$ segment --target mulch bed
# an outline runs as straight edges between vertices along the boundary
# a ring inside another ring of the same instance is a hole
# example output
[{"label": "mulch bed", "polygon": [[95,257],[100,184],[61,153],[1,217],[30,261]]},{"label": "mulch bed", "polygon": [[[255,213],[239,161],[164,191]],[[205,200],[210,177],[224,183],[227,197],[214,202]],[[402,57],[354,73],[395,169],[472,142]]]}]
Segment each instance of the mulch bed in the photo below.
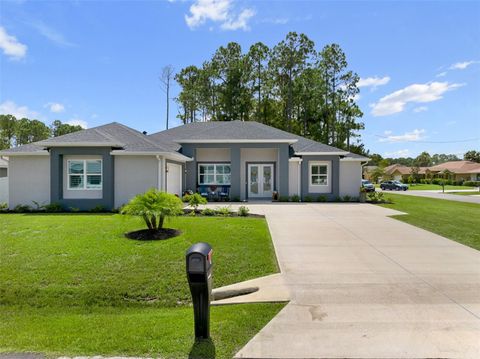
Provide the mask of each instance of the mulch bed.
[{"label": "mulch bed", "polygon": [[154,230],[146,229],[125,233],[125,237],[130,239],[147,241],[150,240],[164,240],[172,238],[180,235],[181,231],[176,229],[164,228],[159,230]]}]

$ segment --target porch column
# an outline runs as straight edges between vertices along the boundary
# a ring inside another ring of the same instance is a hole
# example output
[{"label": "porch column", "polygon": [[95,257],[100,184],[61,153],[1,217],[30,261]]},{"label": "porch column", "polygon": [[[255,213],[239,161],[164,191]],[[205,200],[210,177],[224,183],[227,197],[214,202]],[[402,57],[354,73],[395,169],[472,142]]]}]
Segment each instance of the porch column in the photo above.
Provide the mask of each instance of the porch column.
[{"label": "porch column", "polygon": [[279,169],[279,187],[278,189],[280,196],[289,196],[289,146],[290,145],[286,144],[279,147],[279,157],[278,161]]},{"label": "porch column", "polygon": [[236,145],[232,146],[230,151],[231,161],[231,178],[230,199],[236,198],[234,197],[240,198],[240,189],[243,182],[241,178],[240,179],[241,173],[241,150],[240,146]]}]

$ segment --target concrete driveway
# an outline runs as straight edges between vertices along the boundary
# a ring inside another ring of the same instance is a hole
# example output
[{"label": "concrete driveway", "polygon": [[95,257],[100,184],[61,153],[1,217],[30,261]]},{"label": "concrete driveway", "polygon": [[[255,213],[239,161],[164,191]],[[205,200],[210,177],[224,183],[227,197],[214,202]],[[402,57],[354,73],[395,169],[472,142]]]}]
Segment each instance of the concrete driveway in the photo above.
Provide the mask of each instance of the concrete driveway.
[{"label": "concrete driveway", "polygon": [[480,252],[426,231],[387,217],[398,212],[367,204],[300,204],[248,205],[254,213],[266,213],[282,272],[281,277],[291,299],[290,303],[237,354],[236,358],[480,358]]}]

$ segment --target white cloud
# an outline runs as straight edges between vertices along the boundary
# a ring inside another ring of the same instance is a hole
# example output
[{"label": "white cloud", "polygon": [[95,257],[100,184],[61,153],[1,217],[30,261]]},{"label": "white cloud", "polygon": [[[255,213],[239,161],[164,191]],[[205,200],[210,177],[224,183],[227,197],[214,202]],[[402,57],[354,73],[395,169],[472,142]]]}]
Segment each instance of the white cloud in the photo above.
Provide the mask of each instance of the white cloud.
[{"label": "white cloud", "polygon": [[480,63],[480,61],[466,61],[464,62],[460,62],[453,64],[449,67],[449,69],[454,70],[463,70],[467,68],[468,67],[473,64]]},{"label": "white cloud", "polygon": [[415,108],[414,107],[413,112],[417,113],[424,112],[428,110],[428,107],[426,106],[420,106]]},{"label": "white cloud", "polygon": [[74,126],[79,125],[83,128],[86,129],[88,128],[88,123],[84,120],[78,118],[74,118],[66,122],[67,124],[72,125]]},{"label": "white cloud", "polygon": [[31,23],[32,26],[43,36],[49,40],[57,45],[65,47],[70,47],[77,45],[67,40],[64,35],[49,26],[41,21],[36,21]]},{"label": "white cloud", "polygon": [[50,111],[54,113],[60,113],[64,111],[65,109],[64,105],[60,103],[54,103],[50,102],[52,103],[48,103],[43,107],[49,108]]},{"label": "white cloud", "polygon": [[30,119],[38,117],[38,113],[29,109],[27,106],[18,106],[15,102],[8,100],[0,104],[0,114],[9,114],[14,116],[18,119],[24,118],[28,118]]},{"label": "white cloud", "polygon": [[282,25],[286,24],[290,21],[289,18],[265,18],[261,20],[260,19],[259,23],[265,23],[277,25]]},{"label": "white cloud", "polygon": [[381,86],[386,84],[390,81],[390,77],[388,76],[381,77],[373,76],[375,77],[360,78],[360,79],[357,84],[358,87],[372,87],[372,89],[377,88],[375,87]]},{"label": "white cloud", "polygon": [[370,105],[372,109],[372,114],[375,116],[385,116],[401,112],[405,110],[405,106],[409,103],[426,103],[436,101],[441,99],[443,94],[448,91],[462,86],[465,84],[451,84],[447,82],[429,82],[431,83],[419,84],[413,84],[401,89],[381,98],[378,102]]},{"label": "white cloud", "polygon": [[403,149],[401,150],[400,150],[392,152],[386,152],[384,153],[384,157],[392,158],[407,157],[410,153],[411,152],[407,149]]},{"label": "white cloud", "polygon": [[23,58],[26,54],[27,50],[27,46],[19,42],[14,36],[10,35],[6,32],[5,28],[0,26],[0,47],[5,55],[12,59],[18,60]]},{"label": "white cloud", "polygon": [[420,129],[415,129],[411,132],[407,132],[402,135],[394,135],[393,136],[392,131],[386,131],[384,132],[385,136],[378,141],[381,142],[387,142],[391,143],[396,142],[413,142],[418,141],[424,138],[425,129],[424,131],[424,129],[418,130]]},{"label": "white cloud", "polygon": [[436,75],[436,77],[445,77],[447,75],[447,71],[443,71],[445,72],[442,72]]},{"label": "white cloud", "polygon": [[254,10],[249,8],[244,9],[239,13],[235,12],[232,7],[234,0],[195,0],[193,4],[190,7],[190,14],[185,16],[185,20],[188,26],[193,29],[202,25],[209,21],[220,23],[220,27],[224,30],[239,30],[237,29],[249,30],[248,20],[255,15]]}]

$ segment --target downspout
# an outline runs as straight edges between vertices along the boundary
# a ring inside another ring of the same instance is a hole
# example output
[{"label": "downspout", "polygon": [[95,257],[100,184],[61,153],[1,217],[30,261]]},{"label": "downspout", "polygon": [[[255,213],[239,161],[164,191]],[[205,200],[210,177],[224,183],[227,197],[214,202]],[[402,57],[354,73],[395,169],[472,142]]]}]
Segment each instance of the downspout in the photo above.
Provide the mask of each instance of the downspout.
[{"label": "downspout", "polygon": [[158,161],[158,174],[157,187],[159,191],[164,191],[164,177],[165,175],[163,169],[163,165],[164,161],[162,156],[158,155],[156,155],[156,157]]}]

